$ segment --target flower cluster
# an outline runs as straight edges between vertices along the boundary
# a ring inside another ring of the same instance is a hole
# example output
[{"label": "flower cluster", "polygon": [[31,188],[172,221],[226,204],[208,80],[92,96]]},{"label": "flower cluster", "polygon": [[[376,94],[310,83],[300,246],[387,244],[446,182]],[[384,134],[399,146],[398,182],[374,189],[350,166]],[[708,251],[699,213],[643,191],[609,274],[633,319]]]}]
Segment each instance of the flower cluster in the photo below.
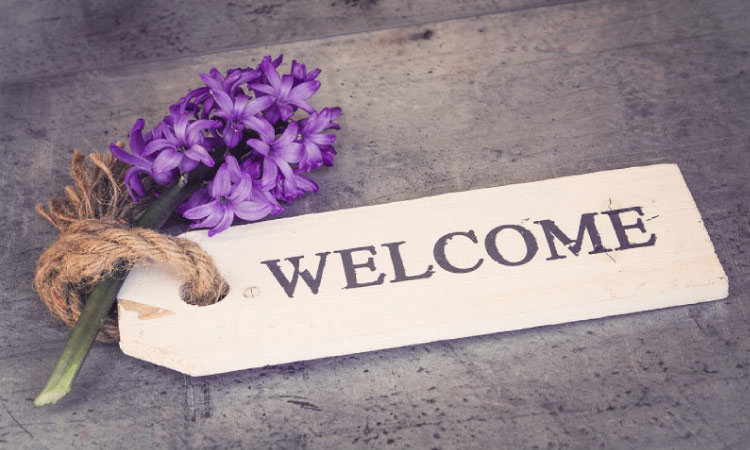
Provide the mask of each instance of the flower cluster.
[{"label": "flower cluster", "polygon": [[333,146],[337,136],[329,132],[340,128],[334,121],[341,115],[341,108],[314,109],[308,101],[320,88],[319,69],[308,72],[305,65],[292,60],[290,73],[279,75],[278,69],[283,56],[273,59],[267,55],[256,68],[231,69],[224,75],[216,69],[200,76],[205,85],[191,91],[169,108],[169,115],[144,135],[145,120],[137,119],[130,132],[130,153],[114,143],[110,145],[110,152],[118,159],[131,166],[126,175],[126,184],[131,197],[136,201],[148,194],[143,177],[153,179],[154,194],[158,196],[158,186],[166,186],[176,181],[181,175],[192,171],[201,165],[217,168],[198,191],[176,209],[182,216],[193,221],[191,227],[210,228],[209,236],[229,228],[235,216],[250,221],[258,220],[272,213],[276,214],[282,211],[281,201],[290,202],[308,192],[317,192],[318,186],[303,174],[324,165],[331,166],[336,152]]}]

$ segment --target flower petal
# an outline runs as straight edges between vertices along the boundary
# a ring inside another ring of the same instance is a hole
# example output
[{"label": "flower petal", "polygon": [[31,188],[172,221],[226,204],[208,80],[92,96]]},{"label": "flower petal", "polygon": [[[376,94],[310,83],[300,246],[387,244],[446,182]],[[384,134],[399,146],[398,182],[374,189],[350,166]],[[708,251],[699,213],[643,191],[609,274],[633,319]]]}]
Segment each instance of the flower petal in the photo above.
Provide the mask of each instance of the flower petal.
[{"label": "flower petal", "polygon": [[296,60],[293,60],[291,66],[291,72],[294,77],[295,78],[299,80],[303,80],[307,73],[305,65],[297,62]]},{"label": "flower petal", "polygon": [[319,147],[313,142],[305,142],[303,145],[303,154],[299,163],[300,168],[306,171],[317,168],[321,166],[323,162],[323,158]]},{"label": "flower petal", "polygon": [[223,131],[223,139],[229,149],[236,147],[239,142],[241,138],[241,134],[235,127],[235,125],[232,121],[228,121]]},{"label": "flower petal", "polygon": [[317,184],[314,181],[302,176],[298,174],[295,174],[295,178],[297,187],[304,191],[309,192],[317,192],[319,188]]},{"label": "flower petal", "polygon": [[215,198],[224,197],[228,196],[230,194],[231,186],[231,182],[227,165],[223,163],[217,172],[212,182],[210,183],[209,190],[210,195]]},{"label": "flower petal", "polygon": [[170,148],[166,148],[161,151],[152,164],[152,171],[155,173],[159,173],[171,170],[179,165],[183,158],[183,154],[177,152]]},{"label": "flower petal", "polygon": [[261,139],[266,142],[269,143],[273,141],[275,136],[275,131],[272,125],[266,119],[257,116],[253,116],[248,118],[244,122],[245,125],[258,133]]},{"label": "flower petal", "polygon": [[234,218],[234,214],[231,208],[227,208],[224,210],[224,214],[220,222],[215,226],[208,232],[209,238],[216,234],[227,229],[232,223]]},{"label": "flower petal", "polygon": [[294,82],[294,76],[287,74],[282,77],[278,95],[282,98],[286,98],[289,94],[293,86]]},{"label": "flower petal", "polygon": [[268,108],[272,104],[274,103],[274,99],[270,96],[261,96],[256,98],[247,104],[244,109],[244,114],[247,116],[252,116]]},{"label": "flower petal", "polygon": [[309,80],[307,81],[313,80],[321,73],[321,69],[317,68],[309,72],[308,72],[305,78],[305,80]]},{"label": "flower petal", "polygon": [[231,98],[227,93],[222,90],[216,90],[212,89],[213,94],[220,109],[230,114],[234,111],[234,103]]},{"label": "flower petal", "polygon": [[124,163],[133,166],[141,167],[147,170],[150,166],[150,161],[140,157],[127,152],[111,142],[109,149],[113,156]]},{"label": "flower petal", "polygon": [[244,220],[251,221],[256,221],[262,219],[272,212],[274,208],[267,203],[259,203],[248,201],[233,204],[234,214]]},{"label": "flower petal", "polygon": [[140,179],[139,175],[142,173],[147,173],[143,170],[135,167],[131,167],[126,173],[124,180],[128,191],[131,197],[134,201],[138,201],[140,197],[141,198],[146,196],[146,192],[144,187]]},{"label": "flower petal", "polygon": [[278,169],[286,179],[293,179],[293,171],[289,164],[279,154],[275,154],[270,157],[276,165]]},{"label": "flower petal", "polygon": [[261,188],[264,190],[268,190],[275,186],[278,173],[278,168],[274,161],[270,157],[266,157],[263,162],[263,173],[261,179]]},{"label": "flower petal", "polygon": [[337,153],[333,147],[331,146],[325,146],[327,147],[322,147],[321,149],[323,160],[324,165],[329,166],[329,167],[333,165],[333,161],[334,157]]},{"label": "flower petal", "polygon": [[280,137],[274,142],[274,146],[285,146],[293,142],[297,139],[298,129],[298,124],[292,120],[288,125]]},{"label": "flower petal", "polygon": [[228,154],[225,158],[224,162],[227,166],[230,177],[231,182],[235,183],[239,181],[245,174],[242,173],[241,169],[237,160],[234,156]]},{"label": "flower petal", "polygon": [[200,73],[199,76],[206,85],[213,91],[223,91],[223,86],[221,82],[217,80],[217,76],[221,78],[221,76],[217,69],[216,71],[212,70],[210,75],[204,73]]},{"label": "flower petal", "polygon": [[276,155],[288,163],[295,163],[299,162],[302,157],[302,145],[297,142],[291,142],[283,146],[274,146],[274,155]]},{"label": "flower petal", "polygon": [[208,129],[217,128],[221,126],[221,122],[210,120],[197,120],[191,123],[190,123],[187,129],[187,135],[186,140],[191,144],[198,143],[202,141],[203,135],[203,131]]},{"label": "flower petal", "polygon": [[231,193],[227,198],[227,200],[233,203],[236,202],[241,202],[247,199],[251,193],[252,185],[252,181],[249,176],[245,176],[240,179],[239,183],[234,185]]},{"label": "flower petal", "polygon": [[220,201],[214,200],[213,201],[196,206],[188,209],[182,213],[183,217],[190,220],[201,219],[205,217],[211,217],[209,216],[219,215],[219,219],[223,213]]},{"label": "flower petal", "polygon": [[301,126],[300,133],[306,136],[309,135],[321,132],[325,127],[326,124],[325,117],[321,112],[314,112],[306,119],[299,121]]},{"label": "flower petal", "polygon": [[303,100],[293,99],[289,99],[289,103],[295,105],[306,112],[310,114],[311,114],[316,111],[315,110],[310,104]]},{"label": "flower petal", "polygon": [[263,112],[263,117],[270,123],[274,124],[278,122],[281,118],[279,106],[277,103],[274,103]]},{"label": "flower petal", "polygon": [[217,214],[217,215],[207,217],[207,218],[201,221],[190,224],[190,228],[210,228],[216,226],[219,222],[223,216],[223,214],[221,215]]},{"label": "flower petal", "polygon": [[267,95],[272,96],[272,100],[275,99],[277,91],[273,87],[266,84],[257,83],[253,83],[248,85],[253,91],[260,92]]},{"label": "flower petal", "polygon": [[183,157],[183,158],[178,166],[181,172],[186,173],[190,172],[196,169],[200,163],[193,159],[187,157]]},{"label": "flower petal", "polygon": [[142,156],[149,156],[155,152],[171,146],[171,144],[165,139],[155,139],[147,144],[142,152]]},{"label": "flower petal", "polygon": [[270,61],[264,59],[261,64],[261,68],[269,83],[277,92],[281,86],[281,80],[276,69]]},{"label": "flower petal", "polygon": [[320,81],[307,81],[296,86],[292,89],[288,96],[289,100],[306,100],[316,93],[320,88],[321,84]]},{"label": "flower petal", "polygon": [[330,145],[334,143],[336,139],[336,134],[313,134],[306,137],[306,142],[313,142],[319,145]]},{"label": "flower petal", "polygon": [[200,161],[205,165],[212,168],[215,164],[215,162],[205,148],[199,145],[194,145],[189,149],[185,151],[185,156],[196,161]]},{"label": "flower petal", "polygon": [[186,133],[189,116],[188,114],[182,114],[184,115],[177,116],[175,120],[174,127],[175,136],[181,141],[186,141],[187,131]]},{"label": "flower petal", "polygon": [[249,97],[243,94],[239,94],[241,95],[237,95],[235,99],[232,113],[233,117],[240,117],[250,99]]},{"label": "flower petal", "polygon": [[158,173],[151,173],[152,178],[157,184],[162,185],[167,185],[172,183],[177,177],[176,171],[174,170]]},{"label": "flower petal", "polygon": [[250,139],[246,142],[250,147],[262,155],[267,156],[270,150],[270,148],[268,144],[262,141],[255,139]]},{"label": "flower petal", "polygon": [[328,121],[332,122],[336,120],[337,118],[341,116],[343,110],[339,107],[335,107],[333,108],[325,108],[321,111],[328,113],[329,116]]},{"label": "flower petal", "polygon": [[145,122],[143,118],[138,118],[131,129],[129,137],[131,151],[137,155],[141,155],[142,152],[145,146],[144,140],[142,135],[142,131],[145,126]]}]

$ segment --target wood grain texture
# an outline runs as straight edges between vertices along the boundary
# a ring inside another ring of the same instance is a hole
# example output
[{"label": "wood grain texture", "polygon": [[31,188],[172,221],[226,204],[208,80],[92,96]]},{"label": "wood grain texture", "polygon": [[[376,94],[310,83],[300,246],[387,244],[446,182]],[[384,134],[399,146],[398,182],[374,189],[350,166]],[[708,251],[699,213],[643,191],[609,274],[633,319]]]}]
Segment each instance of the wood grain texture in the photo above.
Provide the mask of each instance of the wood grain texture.
[{"label": "wood grain texture", "polygon": [[107,67],[125,67],[151,60],[169,60],[179,57],[212,53],[234,48],[282,43],[473,16],[530,9],[585,0],[465,0],[449,2],[382,0],[269,0],[259,1],[238,0],[165,2],[117,0],[48,0],[36,1],[10,0],[0,6],[0,67],[4,67],[0,80],[15,80],[76,73]]},{"label": "wood grain texture", "polygon": [[[297,42],[292,37],[280,44],[180,57],[174,50],[163,60],[112,67],[88,61],[79,73],[64,65],[49,68],[49,77],[27,79],[13,75],[0,85],[2,164],[0,215],[3,224],[0,257],[0,445],[12,448],[389,448],[678,448],[697,449],[742,448],[750,437],[750,333],[747,322],[750,227],[749,147],[750,63],[750,13],[744,0],[637,0],[569,3],[454,20],[369,31]],[[193,380],[123,355],[116,346],[93,348],[75,390],[63,404],[34,410],[30,401],[44,382],[68,333],[48,315],[30,287],[36,258],[55,235],[32,210],[34,204],[62,191],[72,148],[103,151],[111,140],[124,138],[136,117],[159,120],[167,105],[196,82],[196,73],[210,66],[232,67],[279,51],[324,69],[319,105],[340,104],[344,109],[337,167],[315,174],[322,192],[304,199],[284,212],[289,216],[652,163],[677,163],[683,171],[732,286],[728,300],[649,313],[268,368]],[[65,59],[39,44],[39,61]],[[78,44],[100,58],[97,41],[85,39]],[[17,23],[42,31],[43,25],[18,15]],[[457,2],[421,1],[422,10]],[[287,26],[302,31],[306,22],[293,21]],[[19,46],[3,33],[4,47]],[[362,12],[352,7],[351,21]]]},{"label": "wood grain texture", "polygon": [[210,238],[205,230],[181,235],[196,242],[212,256],[230,291],[218,304],[202,307],[187,304],[179,297],[181,280],[166,265],[150,264],[134,268],[119,293],[120,346],[123,353],[197,377],[251,368],[323,358],[651,310],[727,298],[727,281],[688,189],[676,165],[661,164],[434,196],[401,202],[313,214],[232,228]]}]

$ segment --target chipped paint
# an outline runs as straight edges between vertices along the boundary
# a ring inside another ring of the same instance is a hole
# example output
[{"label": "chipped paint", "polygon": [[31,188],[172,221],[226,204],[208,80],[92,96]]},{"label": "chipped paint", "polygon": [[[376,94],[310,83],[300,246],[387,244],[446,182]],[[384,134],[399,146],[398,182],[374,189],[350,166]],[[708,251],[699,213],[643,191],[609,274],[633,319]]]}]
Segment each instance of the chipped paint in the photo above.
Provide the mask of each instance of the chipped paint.
[{"label": "chipped paint", "polygon": [[136,312],[138,320],[149,320],[171,315],[174,315],[173,311],[168,310],[130,300],[118,299],[119,304],[124,310],[129,311]]}]

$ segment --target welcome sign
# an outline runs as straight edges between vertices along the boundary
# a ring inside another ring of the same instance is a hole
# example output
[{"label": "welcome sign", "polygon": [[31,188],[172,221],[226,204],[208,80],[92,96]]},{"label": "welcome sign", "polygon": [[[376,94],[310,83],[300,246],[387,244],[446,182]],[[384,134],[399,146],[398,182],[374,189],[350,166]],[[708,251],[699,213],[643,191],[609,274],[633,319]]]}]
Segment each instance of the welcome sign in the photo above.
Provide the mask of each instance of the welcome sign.
[{"label": "welcome sign", "polygon": [[204,308],[183,303],[179,295],[180,280],[163,267],[147,266],[134,269],[119,294],[120,346],[125,353],[192,375],[205,375],[248,368],[615,315],[726,298],[729,286],[694,202],[676,165],[654,165],[443,195],[407,201],[275,220],[232,228],[210,239],[203,230],[182,235],[199,243],[212,256],[231,289],[225,300]]}]

